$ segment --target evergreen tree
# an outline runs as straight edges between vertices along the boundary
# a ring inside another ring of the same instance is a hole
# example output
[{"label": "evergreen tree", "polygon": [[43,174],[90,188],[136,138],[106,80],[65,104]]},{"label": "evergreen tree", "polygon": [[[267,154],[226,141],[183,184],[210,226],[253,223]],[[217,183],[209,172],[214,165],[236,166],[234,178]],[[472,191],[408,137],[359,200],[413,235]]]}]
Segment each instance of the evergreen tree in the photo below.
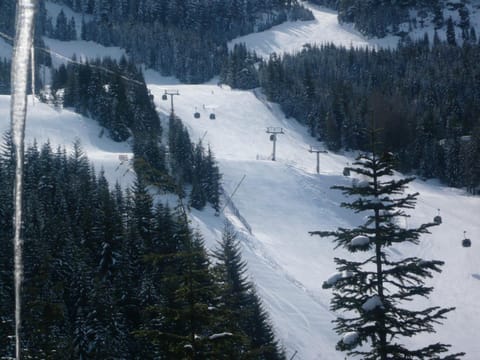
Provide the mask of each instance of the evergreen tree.
[{"label": "evergreen tree", "polygon": [[454,25],[453,21],[451,17],[450,16],[447,20],[447,27],[446,31],[447,43],[450,45],[455,46],[457,45],[456,41],[456,37]]},{"label": "evergreen tree", "polygon": [[209,145],[208,149],[206,159],[205,159],[207,172],[206,175],[206,193],[207,199],[212,205],[217,214],[220,210],[220,203],[221,189],[220,184],[222,175],[221,174],[213,153]]},{"label": "evergreen tree", "polygon": [[218,247],[213,254],[217,261],[215,268],[216,279],[221,285],[220,296],[222,306],[219,310],[223,313],[223,322],[226,329],[238,338],[235,344],[235,358],[253,358],[261,360],[269,360],[284,359],[284,355],[280,349],[269,321],[268,316],[264,309],[252,283],[247,280],[246,269],[246,264],[242,259],[237,235],[228,223],[223,230],[222,239]]},{"label": "evergreen tree", "polygon": [[333,288],[332,310],[349,312],[334,320],[336,332],[343,337],[337,344],[337,349],[365,359],[458,359],[463,353],[441,356],[448,351],[449,345],[437,343],[415,349],[411,349],[402,344],[402,338],[409,337],[422,333],[435,331],[433,325],[440,322],[452,308],[442,308],[435,306],[420,310],[415,310],[401,305],[420,296],[427,297],[434,289],[425,285],[425,279],[432,277],[433,272],[439,272],[443,262],[436,260],[428,260],[412,257],[396,260],[386,250],[397,243],[419,243],[421,235],[426,234],[433,223],[423,224],[416,228],[402,228],[396,220],[403,217],[408,217],[404,210],[414,208],[418,193],[403,195],[407,185],[414,178],[393,179],[393,158],[389,152],[379,157],[375,152],[370,155],[360,155],[357,159],[350,171],[365,178],[353,186],[336,186],[332,187],[355,199],[351,202],[344,202],[341,206],[366,214],[366,222],[357,228],[350,229],[340,228],[335,231],[317,231],[311,233],[323,236],[333,236],[335,243],[351,252],[363,251],[366,255],[365,260],[353,261],[347,259],[335,258],[338,272],[324,283],[324,288]]},{"label": "evergreen tree", "polygon": [[54,33],[55,37],[59,39],[60,40],[70,40],[68,36],[70,32],[68,26],[67,18],[65,14],[62,9],[57,16],[56,21],[55,31]]}]

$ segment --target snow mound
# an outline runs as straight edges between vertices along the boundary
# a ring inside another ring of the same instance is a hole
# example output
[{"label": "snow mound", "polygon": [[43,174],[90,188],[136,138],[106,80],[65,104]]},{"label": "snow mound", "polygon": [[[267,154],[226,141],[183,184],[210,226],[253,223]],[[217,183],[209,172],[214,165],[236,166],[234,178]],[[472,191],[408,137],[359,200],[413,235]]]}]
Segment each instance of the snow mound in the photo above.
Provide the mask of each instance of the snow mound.
[{"label": "snow mound", "polygon": [[358,235],[351,240],[349,245],[353,248],[360,247],[360,248],[363,247],[367,246],[370,242],[370,238],[367,236],[362,235]]},{"label": "snow mound", "polygon": [[380,297],[377,295],[375,295],[366,300],[362,306],[362,308],[365,312],[369,312],[372,311],[377,308],[383,308],[383,302],[382,304]]},{"label": "snow mound", "polygon": [[359,337],[359,336],[358,332],[349,332],[345,333],[342,339],[342,342],[347,345],[353,345],[358,341]]}]

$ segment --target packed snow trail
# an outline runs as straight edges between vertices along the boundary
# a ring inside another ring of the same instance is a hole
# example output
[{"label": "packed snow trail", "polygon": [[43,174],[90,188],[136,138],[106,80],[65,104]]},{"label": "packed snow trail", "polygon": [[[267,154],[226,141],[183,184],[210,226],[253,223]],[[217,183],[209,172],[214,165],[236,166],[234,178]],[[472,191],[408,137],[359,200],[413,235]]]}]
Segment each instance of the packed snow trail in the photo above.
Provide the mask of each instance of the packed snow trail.
[{"label": "packed snow trail", "polygon": [[24,153],[24,139],[27,105],[27,83],[29,64],[33,42],[35,4],[35,0],[19,0],[17,4],[16,25],[15,23],[16,31],[12,60],[11,83],[12,92],[11,105],[11,124],[13,145],[15,149],[16,165],[14,188],[14,273],[15,301],[15,327],[16,359],[21,360],[21,339],[20,335],[21,325],[21,289],[23,273],[22,251],[23,245],[23,240],[21,236],[22,218],[23,171]]},{"label": "packed snow trail", "polygon": [[[227,194],[231,194],[244,175],[247,175],[231,201],[241,217],[228,205],[224,215],[239,230],[243,256],[280,338],[291,356],[298,349],[297,359],[313,360],[317,359],[342,360],[345,354],[334,350],[339,337],[334,333],[331,321],[337,316],[330,311],[331,292],[323,289],[320,284],[336,271],[333,257],[361,258],[362,254],[348,254],[342,249],[334,249],[330,240],[310,236],[307,232],[315,230],[332,230],[338,227],[353,227],[363,223],[363,214],[355,214],[339,206],[345,199],[341,193],[330,189],[332,185],[340,184],[349,185],[352,179],[342,175],[344,166],[352,161],[356,154],[320,154],[320,174],[316,174],[316,156],[308,152],[310,145],[323,145],[308,135],[306,129],[291,119],[286,119],[278,105],[267,102],[258,91],[240,91],[212,84],[196,85],[170,84],[147,73],[147,81],[161,115],[166,119],[170,110],[170,104],[161,100],[164,89],[179,89],[180,95],[175,98],[175,111],[187,127],[193,142],[203,139],[203,144],[211,146],[219,164]],[[416,179],[408,190],[409,193],[420,192],[418,204],[406,226],[412,226],[431,221],[440,207],[444,221],[442,225],[432,229],[432,235],[424,236],[419,246],[406,244],[393,247],[391,254],[394,259],[410,256],[446,261],[443,271],[427,283],[435,288],[432,298],[416,301],[414,306],[457,306],[457,310],[448,314],[444,325],[437,325],[437,334],[426,334],[404,341],[413,348],[439,341],[452,344],[452,352],[467,351],[466,359],[474,360],[480,358],[480,346],[474,337],[480,330],[480,322],[471,319],[480,319],[480,308],[475,305],[480,295],[480,254],[472,249],[479,244],[475,242],[471,250],[461,247],[464,229],[471,239],[480,239],[480,229],[477,218],[480,210],[480,198],[465,194],[462,190],[447,188],[432,181],[424,182]],[[214,216],[211,209],[191,212],[193,219],[204,235],[209,248],[214,248],[223,228],[223,220]],[[277,139],[277,161],[271,161],[272,146],[266,127],[283,127],[285,133]],[[216,120],[209,119],[211,106],[215,107]],[[200,119],[194,118],[195,107],[200,113]]]}]

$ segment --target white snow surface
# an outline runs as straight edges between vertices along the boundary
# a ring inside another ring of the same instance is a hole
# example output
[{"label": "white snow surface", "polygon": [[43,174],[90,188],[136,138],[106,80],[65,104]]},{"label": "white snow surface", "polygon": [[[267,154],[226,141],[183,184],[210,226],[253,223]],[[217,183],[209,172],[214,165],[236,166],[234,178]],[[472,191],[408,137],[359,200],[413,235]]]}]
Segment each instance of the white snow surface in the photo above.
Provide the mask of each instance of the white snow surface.
[{"label": "white snow surface", "polygon": [[[331,291],[320,288],[322,281],[336,271],[333,256],[360,259],[369,254],[349,254],[334,247],[330,240],[310,236],[307,232],[357,226],[363,221],[363,216],[338,207],[345,199],[340,192],[329,189],[334,184],[350,185],[352,179],[342,176],[343,167],[353,161],[354,153],[343,154],[329,153],[320,155],[320,175],[315,172],[316,158],[308,152],[310,145],[323,146],[308,135],[304,127],[285,117],[277,105],[267,102],[259,91],[240,91],[214,85],[217,80],[201,85],[185,85],[172,78],[167,79],[147,70],[146,77],[160,113],[165,121],[171,102],[162,102],[161,97],[165,89],[178,89],[181,95],[174,98],[175,110],[189,130],[193,142],[201,139],[211,146],[218,160],[226,193],[230,195],[245,174],[245,179],[233,197],[233,203],[217,218],[210,207],[202,211],[192,210],[191,216],[194,226],[203,232],[208,248],[216,247],[226,220],[235,226],[240,239],[243,258],[247,261],[249,273],[270,315],[276,332],[287,353],[287,358],[297,351],[296,360],[341,360],[345,355],[334,349],[339,338],[330,322],[337,316],[329,310]],[[432,234],[423,238],[419,245],[397,245],[388,253],[395,259],[412,256],[446,261],[443,271],[427,283],[435,288],[430,300],[416,300],[411,306],[418,308],[430,306],[456,306],[456,310],[448,314],[445,324],[436,326],[437,333],[406,339],[404,343],[417,347],[440,341],[453,345],[452,351],[465,351],[469,360],[480,359],[480,344],[476,338],[480,330],[480,253],[477,248],[480,244],[480,198],[468,195],[464,191],[443,186],[434,181],[415,180],[408,192],[420,192],[418,206],[403,226],[412,227],[431,220],[441,208],[443,224],[432,229]],[[108,180],[113,184],[117,180],[125,186],[130,185],[134,175],[119,163],[118,155],[132,153],[128,143],[114,143],[105,136],[99,137],[101,129],[95,122],[65,109],[59,111],[48,105],[37,103],[32,107],[30,99],[27,122],[27,138],[31,143],[35,137],[40,144],[49,139],[54,149],[58,145],[70,147],[75,139],[80,138],[84,149],[98,170],[103,166]],[[332,42],[344,45],[370,43],[357,33],[336,23],[336,13],[312,6],[317,20],[305,23],[299,22],[283,24],[268,31],[237,39],[266,56],[273,51],[298,51],[304,43],[318,38],[318,42]],[[119,49],[108,49],[85,42],[72,42],[74,53],[84,52],[89,56],[91,50],[108,55],[116,54]],[[273,146],[265,129],[272,126],[284,128],[285,133],[277,139],[277,162],[270,161]],[[9,127],[9,96],[0,96],[0,132]],[[70,56],[69,43],[50,41],[49,46],[63,55]],[[472,240],[472,248],[462,248],[463,229]],[[196,107],[201,112],[200,120],[192,117]],[[216,121],[207,118],[211,110],[216,113]]]},{"label": "white snow surface", "polygon": [[52,50],[51,54],[53,67],[57,67],[68,62],[75,54],[76,61],[83,62],[87,60],[101,59],[103,57],[108,56],[113,59],[118,60],[127,53],[124,50],[118,47],[105,47],[97,43],[90,41],[79,40],[67,42],[49,38],[43,37],[45,43],[50,50]]},{"label": "white snow surface", "polygon": [[2,62],[4,58],[10,60],[12,56],[12,46],[8,43],[4,39],[0,37],[0,60],[2,60]]},{"label": "white snow surface", "polygon": [[245,43],[250,50],[254,50],[258,56],[267,58],[271,53],[292,53],[300,51],[305,44],[310,44],[323,45],[332,43],[349,48],[378,47],[395,47],[398,41],[398,37],[390,37],[382,39],[367,39],[364,37],[349,24],[345,25],[338,24],[337,16],[337,12],[323,7],[304,2],[303,5],[311,10],[316,20],[308,21],[285,22],[263,32],[250,34],[237,38],[229,43],[229,48],[233,48],[234,44]]},{"label": "white snow surface", "polygon": [[[126,142],[118,143],[114,142],[105,135],[108,131],[103,131],[104,135],[101,137],[102,129],[95,120],[86,118],[67,109],[57,110],[53,106],[36,101],[32,102],[33,97],[29,96],[26,127],[26,145],[32,145],[35,139],[40,148],[45,142],[49,141],[54,152],[58,146],[63,147],[68,151],[72,149],[75,141],[79,139],[83,150],[94,165],[97,172],[104,168],[105,176],[113,188],[117,181],[123,186],[130,186],[135,175],[127,162],[122,164],[118,155],[127,155],[131,160],[132,156],[131,146]],[[10,128],[10,96],[0,95],[0,135]]]},{"label": "white snow surface", "polygon": [[[240,91],[211,84],[196,85],[164,84],[158,78],[149,85],[161,114],[166,118],[170,110],[170,102],[160,100],[165,89],[177,89],[181,93],[174,100],[176,114],[181,117],[194,142],[200,139],[213,150],[223,173],[223,185],[227,194],[231,194],[242,177],[247,176],[233,197],[236,212],[229,205],[223,215],[236,226],[240,236],[243,257],[248,263],[248,269],[271,316],[277,333],[290,355],[297,349],[299,359],[343,359],[343,354],[335,351],[335,344],[338,340],[331,323],[335,316],[329,309],[332,291],[321,289],[321,282],[335,271],[334,256],[362,259],[371,253],[350,255],[339,249],[334,250],[330,240],[310,236],[307,232],[317,230],[333,230],[339,227],[352,227],[362,223],[363,215],[353,213],[338,206],[345,199],[341,193],[330,189],[335,184],[349,185],[352,180],[341,175],[346,162],[352,162],[354,154],[320,154],[320,174],[315,173],[316,158],[308,152],[311,144],[322,146],[307,134],[307,130],[292,119],[286,119],[277,105],[265,101],[259,91]],[[461,246],[462,232],[465,228],[472,239],[480,239],[478,216],[480,209],[480,198],[468,195],[461,190],[444,187],[433,181],[425,182],[418,180],[412,183],[409,192],[420,192],[420,197],[416,210],[404,225],[409,227],[432,221],[438,208],[442,209],[443,225],[432,229],[432,235],[423,237],[420,245],[397,245],[388,253],[395,259],[413,256],[446,261],[443,272],[427,283],[436,288],[430,300],[419,299],[413,307],[440,306],[456,306],[457,310],[449,314],[445,324],[436,327],[437,333],[404,340],[413,347],[439,341],[453,344],[453,351],[467,351],[466,359],[477,359],[480,355],[480,345],[474,339],[480,327],[480,308],[477,304],[480,293],[480,253],[475,251],[475,242],[470,250]],[[192,219],[206,237],[207,246],[213,249],[220,238],[224,221],[222,217],[213,217],[213,209],[192,212]],[[285,134],[277,136],[277,161],[271,161],[272,145],[266,132],[266,127],[283,127]],[[202,109],[204,105],[216,104],[216,120],[209,120],[209,110]],[[195,107],[202,114],[200,119],[194,119]]]}]

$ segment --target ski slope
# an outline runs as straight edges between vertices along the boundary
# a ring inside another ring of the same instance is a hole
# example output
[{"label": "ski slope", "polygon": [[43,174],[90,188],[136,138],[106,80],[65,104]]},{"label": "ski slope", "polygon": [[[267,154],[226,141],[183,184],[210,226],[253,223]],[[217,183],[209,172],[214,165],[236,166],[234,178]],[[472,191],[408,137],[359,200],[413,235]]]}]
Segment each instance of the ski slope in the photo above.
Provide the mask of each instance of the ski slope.
[{"label": "ski slope", "polygon": [[313,14],[316,19],[309,21],[288,21],[262,32],[249,34],[238,38],[229,43],[230,50],[236,44],[241,43],[245,43],[247,47],[261,57],[268,58],[271,53],[292,53],[301,51],[305,44],[311,44],[322,45],[334,43],[339,46],[358,48],[369,47],[396,47],[399,38],[395,36],[379,39],[367,39],[354,29],[352,25],[342,25],[338,23],[337,16],[337,12],[323,7],[304,2],[303,5],[309,9]]},{"label": "ski slope", "polygon": [[[331,230],[341,226],[350,228],[362,222],[362,217],[340,208],[339,203],[345,198],[338,192],[329,189],[334,184],[348,184],[352,180],[341,175],[343,168],[353,157],[330,153],[320,155],[320,174],[316,174],[316,157],[308,152],[310,145],[323,146],[307,134],[304,128],[291,119],[286,119],[277,105],[266,102],[259,92],[234,90],[212,84],[197,85],[163,84],[157,79],[149,84],[161,114],[166,118],[170,110],[170,102],[161,102],[161,95],[165,89],[179,89],[180,96],[175,97],[175,111],[188,128],[193,141],[200,139],[211,146],[219,163],[226,193],[231,194],[244,175],[244,179],[233,198],[234,208],[228,205],[223,215],[238,228],[242,244],[242,253],[248,263],[249,273],[255,282],[274,323],[277,333],[291,356],[297,350],[297,359],[343,359],[344,355],[334,350],[337,339],[330,322],[335,316],[329,309],[330,291],[321,289],[321,284],[335,271],[333,257],[346,255],[341,250],[334,250],[330,241],[310,236],[308,232],[314,230]],[[457,307],[443,326],[437,326],[438,334],[417,337],[410,342],[415,346],[440,341],[453,344],[453,351],[466,351],[469,359],[478,359],[480,355],[480,344],[474,340],[480,328],[480,312],[477,302],[480,296],[480,228],[478,220],[480,198],[467,195],[460,190],[443,187],[433,181],[426,182],[415,180],[408,192],[421,192],[417,208],[404,226],[412,226],[431,221],[440,207],[444,222],[432,230],[432,235],[424,237],[419,246],[407,245],[395,247],[390,254],[396,258],[409,256],[446,261],[444,271],[433,279],[434,293],[430,300],[418,302],[414,306],[440,305]],[[212,210],[191,212],[194,222],[205,236],[209,247],[214,247],[221,234],[224,219],[215,217]],[[266,132],[266,127],[283,127],[285,135],[278,135],[276,161],[271,161],[272,145]],[[472,248],[466,249],[461,246],[464,229],[473,241]],[[216,115],[215,121],[208,118],[212,108]],[[200,120],[194,118],[195,107],[201,114]]]},{"label": "ski slope", "polygon": [[[201,140],[212,147],[223,174],[223,184],[226,194],[231,195],[240,182],[238,189],[219,217],[209,208],[191,213],[193,224],[201,230],[209,247],[214,248],[226,221],[232,223],[238,231],[244,259],[248,262],[249,275],[255,283],[281,342],[285,347],[288,359],[298,350],[294,360],[343,359],[345,355],[334,350],[338,337],[333,331],[331,321],[337,316],[329,310],[331,291],[321,289],[321,283],[335,271],[333,257],[347,255],[340,250],[334,250],[329,240],[309,236],[308,231],[334,229],[340,226],[355,226],[362,222],[362,217],[338,207],[344,199],[340,193],[330,190],[331,185],[351,182],[341,174],[346,162],[351,162],[355,154],[320,154],[320,175],[315,172],[316,156],[308,152],[310,145],[323,146],[308,135],[304,128],[291,119],[286,119],[277,105],[267,102],[259,91],[239,91],[217,86],[216,82],[200,85],[184,85],[173,79],[167,79],[147,70],[146,77],[163,121],[168,117],[170,102],[162,102],[161,97],[165,89],[178,89],[181,95],[175,97],[175,110],[189,130],[193,141]],[[411,339],[414,346],[438,341],[453,344],[453,351],[467,351],[466,359],[480,359],[480,343],[475,339],[480,330],[480,250],[480,228],[478,217],[480,210],[480,198],[467,195],[463,191],[444,187],[433,181],[425,182],[418,180],[411,185],[410,192],[420,192],[420,199],[416,210],[405,226],[412,226],[431,221],[438,208],[442,210],[443,224],[432,230],[432,235],[424,237],[419,246],[398,246],[391,252],[394,257],[413,256],[446,261],[444,271],[429,282],[435,287],[433,296],[417,305],[457,306],[457,310],[449,315],[445,324],[437,327],[437,333]],[[115,143],[101,135],[101,128],[94,122],[64,109],[60,111],[46,104],[28,104],[27,137],[31,143],[35,137],[39,143],[49,140],[54,148],[59,145],[69,147],[79,137],[84,149],[99,171],[102,166],[110,183],[118,181],[125,186],[130,185],[133,177],[127,165],[120,165],[118,155],[132,153],[128,143]],[[339,25],[334,12],[312,6],[316,20],[309,22],[286,23],[261,33],[246,36],[231,42],[246,42],[248,47],[267,57],[271,52],[298,51],[307,42],[323,43],[330,42],[346,46],[389,46],[396,43],[394,38],[379,41],[366,39],[350,28]],[[86,58],[101,55],[119,56],[119,49],[110,49],[83,42],[62,42],[46,39],[49,46],[56,52],[68,57],[81,50]],[[0,96],[0,132],[9,127],[9,96]],[[276,161],[271,161],[272,146],[266,127],[283,127],[285,135],[278,135]],[[473,242],[471,249],[460,247],[464,229]],[[194,119],[193,114],[196,109],[201,113],[201,119]],[[53,5],[46,8],[53,12],[60,11]],[[212,110],[216,115],[216,120],[209,120]],[[7,47],[2,45],[0,57]]]}]

